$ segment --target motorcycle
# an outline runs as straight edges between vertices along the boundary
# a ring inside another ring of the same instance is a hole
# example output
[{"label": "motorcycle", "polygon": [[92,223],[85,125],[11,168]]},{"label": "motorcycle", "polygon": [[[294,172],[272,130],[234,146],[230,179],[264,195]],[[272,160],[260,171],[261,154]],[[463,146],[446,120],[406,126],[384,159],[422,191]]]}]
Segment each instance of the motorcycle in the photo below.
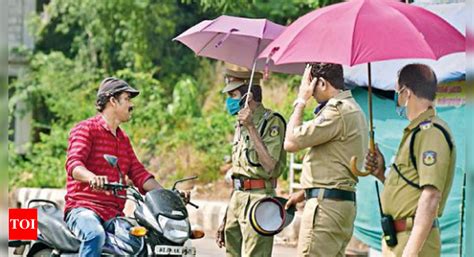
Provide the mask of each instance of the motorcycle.
[{"label": "motorcycle", "polygon": [[[102,251],[102,255],[151,256],[196,256],[196,249],[190,245],[190,239],[198,239],[204,237],[204,232],[200,230],[192,230],[185,205],[180,193],[176,188],[179,183],[198,178],[194,176],[176,181],[171,189],[156,189],[149,192],[143,197],[135,187],[122,184],[122,181],[104,184],[105,190],[111,190],[116,197],[132,200],[136,203],[136,208],[132,217],[117,217],[104,223],[104,229],[106,233],[106,241]],[[38,239],[34,241],[14,240],[8,242],[8,246],[15,248],[14,254],[23,255],[27,245],[29,248],[26,257],[47,256],[61,256],[74,255],[78,253],[81,242],[68,228],[63,218],[63,211],[58,208],[57,204],[49,200],[33,199],[26,204],[28,209],[35,203],[44,203],[37,206],[38,212]],[[119,171],[121,179],[122,173],[118,165],[118,158],[111,155],[103,155],[107,162]],[[126,196],[119,195],[123,191],[127,191]],[[194,207],[199,208],[195,204],[187,202]]]}]

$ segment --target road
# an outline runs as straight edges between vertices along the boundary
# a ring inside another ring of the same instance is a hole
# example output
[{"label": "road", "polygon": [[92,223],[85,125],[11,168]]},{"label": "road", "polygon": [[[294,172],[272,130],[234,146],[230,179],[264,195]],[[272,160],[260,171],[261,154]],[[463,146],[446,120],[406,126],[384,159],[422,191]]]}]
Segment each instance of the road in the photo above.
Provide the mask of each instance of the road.
[{"label": "road", "polygon": [[[198,240],[193,240],[193,245],[196,247],[197,257],[225,257],[225,252],[224,248],[220,249],[217,246],[213,238],[205,238]],[[274,246],[272,257],[281,257],[296,256],[296,248],[279,246]]]},{"label": "road", "polygon": [[[199,240],[193,240],[193,244],[196,248],[196,257],[225,257],[225,248],[220,249],[217,247],[213,238],[204,238]],[[274,246],[273,251],[273,257],[281,257],[296,256],[296,248],[279,246]],[[19,255],[13,255],[13,249],[10,248],[8,251],[8,255],[13,257]],[[6,250],[5,248],[1,250]]]}]

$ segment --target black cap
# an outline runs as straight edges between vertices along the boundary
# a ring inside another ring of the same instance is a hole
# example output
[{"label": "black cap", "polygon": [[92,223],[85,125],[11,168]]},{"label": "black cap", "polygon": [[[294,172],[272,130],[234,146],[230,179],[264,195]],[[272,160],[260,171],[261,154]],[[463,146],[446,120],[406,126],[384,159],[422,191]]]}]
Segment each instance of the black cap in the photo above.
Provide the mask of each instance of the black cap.
[{"label": "black cap", "polygon": [[116,93],[123,92],[128,92],[132,95],[129,96],[132,98],[136,97],[139,93],[139,91],[131,87],[128,83],[123,80],[113,77],[108,77],[103,80],[100,84],[97,94],[98,97],[102,95],[112,95]]}]

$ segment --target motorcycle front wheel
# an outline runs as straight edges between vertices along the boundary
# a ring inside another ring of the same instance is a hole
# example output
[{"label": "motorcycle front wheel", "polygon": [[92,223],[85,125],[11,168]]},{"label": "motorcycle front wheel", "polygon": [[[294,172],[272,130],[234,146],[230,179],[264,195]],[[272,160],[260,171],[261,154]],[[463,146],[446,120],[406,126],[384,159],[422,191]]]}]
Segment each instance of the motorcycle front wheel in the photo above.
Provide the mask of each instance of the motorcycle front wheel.
[{"label": "motorcycle front wheel", "polygon": [[32,255],[29,256],[36,257],[49,257],[53,255],[51,255],[52,253],[52,249],[43,249],[39,251],[38,251]]}]

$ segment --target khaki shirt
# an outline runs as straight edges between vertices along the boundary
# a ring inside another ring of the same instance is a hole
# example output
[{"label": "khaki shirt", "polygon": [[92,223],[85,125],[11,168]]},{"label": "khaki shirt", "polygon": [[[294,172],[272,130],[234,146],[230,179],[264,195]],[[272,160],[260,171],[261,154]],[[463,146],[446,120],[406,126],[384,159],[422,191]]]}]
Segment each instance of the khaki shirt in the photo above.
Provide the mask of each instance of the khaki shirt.
[{"label": "khaki shirt", "polygon": [[[271,110],[265,108],[260,104],[253,113],[253,121],[261,138],[271,157],[278,162],[275,168],[271,173],[267,173],[261,165],[256,151],[254,142],[250,138],[248,131],[245,127],[239,127],[237,123],[232,150],[232,172],[234,176],[242,176],[255,179],[263,179],[278,178],[281,174],[286,164],[286,153],[283,149],[284,138],[285,134],[285,124],[279,117],[275,116]],[[265,122],[267,120],[263,133],[261,135],[260,133]]]},{"label": "khaki shirt", "polygon": [[[401,173],[409,180],[422,187],[428,185],[433,186],[442,193],[442,198],[439,205],[438,216],[441,216],[452,184],[454,172],[456,155],[455,146],[451,152],[447,141],[441,130],[431,125],[434,123],[438,124],[447,130],[450,135],[451,141],[455,143],[448,126],[444,121],[437,117],[434,109],[430,108],[421,114],[406,127],[395,159],[395,163]],[[419,198],[422,191],[407,184],[394,169],[393,164],[384,185],[384,189],[382,195],[382,205],[385,214],[392,215],[394,219],[402,219],[415,216]],[[414,145],[414,150],[418,171],[414,167],[410,158],[410,143],[413,132],[419,126],[420,130],[416,135]]]},{"label": "khaki shirt", "polygon": [[304,123],[300,126],[294,128],[293,134],[299,148],[309,148],[303,160],[303,168],[301,178],[301,184],[303,188],[334,188],[351,191],[355,191],[355,186],[358,181],[357,177],[352,174],[350,170],[350,161],[352,156],[358,157],[358,165],[360,169],[368,147],[368,129],[364,113],[352,96],[351,91],[344,91],[330,99],[324,107],[315,115],[314,119]]}]

